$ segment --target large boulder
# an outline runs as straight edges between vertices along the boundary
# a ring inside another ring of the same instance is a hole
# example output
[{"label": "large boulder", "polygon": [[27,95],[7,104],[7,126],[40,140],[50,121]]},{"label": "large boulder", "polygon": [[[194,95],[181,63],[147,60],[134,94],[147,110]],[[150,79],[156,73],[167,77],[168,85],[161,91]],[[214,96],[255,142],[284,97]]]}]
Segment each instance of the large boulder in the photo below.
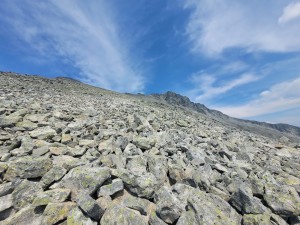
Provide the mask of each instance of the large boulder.
[{"label": "large boulder", "polygon": [[53,188],[66,188],[71,190],[71,195],[72,199],[75,199],[78,194],[82,191],[84,191],[90,195],[96,192],[99,188],[107,179],[111,177],[110,169],[105,167],[95,167],[82,166],[71,169],[67,174],[66,174],[60,182],[54,185],[53,184]]},{"label": "large boulder", "polygon": [[300,198],[297,192],[294,187],[280,185],[280,186],[274,184],[270,184],[268,183],[265,187],[265,193],[263,197],[266,202],[273,212],[279,215],[284,217],[288,217],[294,215],[300,215]]},{"label": "large boulder", "polygon": [[223,200],[219,197],[215,195],[206,193],[202,191],[194,189],[196,190],[191,191],[190,195],[188,199],[188,203],[190,210],[194,210],[195,214],[195,220],[201,224],[212,225],[240,225],[241,217],[227,202]]},{"label": "large boulder", "polygon": [[146,225],[148,224],[146,218],[142,216],[139,212],[120,205],[116,205],[112,207],[107,209],[104,214],[100,222],[100,225],[113,225],[117,224],[128,225]]},{"label": "large boulder", "polygon": [[51,159],[44,157],[39,157],[33,158],[35,157],[25,156],[27,157],[22,157],[15,160],[9,163],[7,171],[5,175],[6,179],[11,180],[15,178],[15,177],[26,178],[39,178],[41,177],[49,171],[52,167],[52,163]]}]

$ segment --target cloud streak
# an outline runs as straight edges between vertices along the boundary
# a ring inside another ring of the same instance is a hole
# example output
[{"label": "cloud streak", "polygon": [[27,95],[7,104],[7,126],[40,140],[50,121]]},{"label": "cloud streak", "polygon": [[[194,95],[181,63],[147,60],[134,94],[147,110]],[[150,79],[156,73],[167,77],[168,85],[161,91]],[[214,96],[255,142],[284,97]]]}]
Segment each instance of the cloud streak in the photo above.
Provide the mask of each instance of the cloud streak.
[{"label": "cloud streak", "polygon": [[260,95],[255,99],[245,104],[236,106],[214,107],[215,109],[219,110],[228,115],[241,118],[258,116],[277,112],[295,109],[300,108],[300,78],[292,80],[279,83],[260,93]]},{"label": "cloud streak", "polygon": [[[249,52],[263,51],[270,52],[291,52],[300,51],[300,28],[300,20],[295,20],[299,15],[299,3],[288,5],[283,1],[277,0],[272,1],[258,0],[243,2],[236,0],[185,0],[185,7],[193,10],[188,23],[186,31],[189,38],[192,44],[192,51],[198,53],[203,53],[209,56],[218,56],[228,49],[235,48],[242,48]],[[294,19],[293,23],[278,23],[278,21],[287,22]]]},{"label": "cloud streak", "polygon": [[214,76],[210,75],[203,74],[199,73],[201,74],[193,74],[191,80],[196,87],[196,88],[191,91],[189,95],[195,96],[193,98],[193,99],[198,102],[202,102],[210,99],[222,94],[226,93],[239,86],[241,86],[249,83],[254,82],[260,79],[258,76],[248,73],[243,74],[235,79],[228,81],[225,83],[221,85],[215,85],[215,84],[217,80]]},{"label": "cloud streak", "polygon": [[9,1],[5,1],[6,12],[9,19],[7,23],[14,28],[19,39],[26,42],[28,46],[38,52],[39,56],[46,57],[48,56],[67,59],[75,68],[79,69],[82,81],[105,88],[118,91],[135,92],[142,91],[144,86],[144,79],[139,64],[135,63],[135,56],[131,54],[129,40],[122,39],[122,31],[118,26],[115,15],[106,1],[90,1],[68,0],[62,1],[54,0],[50,1],[34,2],[27,0],[22,1],[22,5],[16,1]]},{"label": "cloud streak", "polygon": [[279,19],[278,20],[279,23],[283,24],[296,19],[300,17],[300,2],[294,2],[292,3],[291,3],[285,7],[283,13]]}]

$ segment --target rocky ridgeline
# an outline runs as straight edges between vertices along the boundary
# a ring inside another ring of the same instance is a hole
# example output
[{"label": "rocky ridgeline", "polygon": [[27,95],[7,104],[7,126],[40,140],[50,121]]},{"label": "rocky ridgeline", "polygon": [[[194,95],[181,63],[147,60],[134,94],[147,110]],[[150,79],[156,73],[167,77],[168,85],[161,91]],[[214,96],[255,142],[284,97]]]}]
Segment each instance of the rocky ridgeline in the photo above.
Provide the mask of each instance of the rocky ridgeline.
[{"label": "rocky ridgeline", "polygon": [[48,79],[35,76],[23,76],[10,73],[0,73],[0,225],[68,224],[109,225],[123,224],[132,225],[164,225],[168,224],[187,225],[199,224],[216,225],[233,225],[237,224],[252,225],[269,225],[300,224],[300,147],[299,143],[292,143],[286,136],[276,140],[224,125],[202,113],[193,111],[157,100],[144,98],[140,96],[120,94],[93,87],[65,78]]}]

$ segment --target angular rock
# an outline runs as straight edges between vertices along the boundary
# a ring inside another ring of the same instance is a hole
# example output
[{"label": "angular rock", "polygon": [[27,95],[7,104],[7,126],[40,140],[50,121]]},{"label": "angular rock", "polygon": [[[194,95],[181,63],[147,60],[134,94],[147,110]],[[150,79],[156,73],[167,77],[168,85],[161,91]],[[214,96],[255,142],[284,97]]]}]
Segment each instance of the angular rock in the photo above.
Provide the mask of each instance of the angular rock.
[{"label": "angular rock", "polygon": [[242,224],[245,225],[269,225],[271,224],[270,215],[268,214],[247,214],[243,216],[243,219]]},{"label": "angular rock", "polygon": [[98,196],[98,197],[106,195],[112,195],[124,189],[123,181],[120,179],[114,179],[111,184],[105,185],[100,188],[97,194]]},{"label": "angular rock", "polygon": [[240,187],[237,192],[235,192],[232,196],[230,200],[231,204],[240,212],[244,214],[264,214],[266,211],[267,213],[267,208],[262,204],[258,198],[254,197],[253,197],[251,189],[244,187]]},{"label": "angular rock", "polygon": [[197,221],[195,213],[193,210],[189,210],[184,212],[183,212],[177,222],[176,225],[189,225],[198,224]]},{"label": "angular rock", "polygon": [[169,224],[173,224],[180,216],[183,210],[179,201],[172,193],[167,187],[164,186],[158,190],[155,196],[157,209],[156,210],[157,215],[165,222]]},{"label": "angular rock", "polygon": [[49,203],[61,203],[65,201],[67,199],[71,192],[69,189],[53,189],[55,190],[51,190],[38,194],[37,196],[34,200],[32,204],[34,206],[39,206],[46,205]]},{"label": "angular rock", "polygon": [[0,222],[1,224],[2,225],[29,225],[27,224],[34,225],[39,225],[43,224],[42,221],[42,217],[41,212],[37,211],[34,207],[30,206],[26,206],[28,207],[23,208],[19,211],[11,216],[5,220]]},{"label": "angular rock", "polygon": [[57,135],[56,131],[50,127],[40,127],[30,132],[29,133],[32,138],[42,139],[44,140],[49,139],[55,136],[56,135]]},{"label": "angular rock", "polygon": [[200,224],[213,225],[226,225],[230,224],[235,225],[239,225],[241,220],[241,216],[226,202],[217,196],[200,191],[195,189],[190,194],[188,199],[188,203],[195,212],[196,217],[196,221],[201,221]]},{"label": "angular rock", "polygon": [[53,183],[60,180],[67,172],[67,170],[65,168],[57,166],[53,166],[42,178],[40,182],[43,188],[47,188],[49,186]]},{"label": "angular rock", "polygon": [[73,208],[69,213],[67,219],[67,224],[70,225],[97,225],[97,222],[93,222],[89,217],[85,216],[81,210],[77,207],[75,208]]},{"label": "angular rock", "polygon": [[6,179],[11,180],[16,177],[27,178],[37,178],[41,177],[49,171],[52,167],[52,162],[49,158],[41,157],[33,157],[25,156],[27,157],[22,157],[15,160],[9,163],[7,171],[5,175]]},{"label": "angular rock", "polygon": [[43,213],[43,217],[42,222],[41,224],[46,225],[52,225],[67,218],[68,215],[71,210],[76,207],[76,203],[72,202],[65,202],[63,203],[49,203],[45,209]]},{"label": "angular rock", "polygon": [[142,137],[138,136],[134,138],[133,143],[134,144],[138,147],[143,150],[147,150],[152,148],[155,145],[156,141],[154,138],[150,137],[146,138],[147,137]]},{"label": "angular rock", "polygon": [[12,207],[13,205],[13,198],[11,194],[1,197],[0,198],[0,216],[1,218],[1,214],[6,210]]},{"label": "angular rock", "polygon": [[93,167],[82,166],[71,169],[55,187],[56,188],[64,188],[71,189],[71,193],[72,199],[75,199],[78,194],[82,191],[84,191],[91,195],[91,194],[95,193],[100,186],[111,176],[110,173],[110,169],[108,168],[102,167]]},{"label": "angular rock", "polygon": [[38,194],[42,192],[42,189],[39,183],[35,182],[32,182],[27,180],[23,180],[20,184],[17,185],[15,189],[12,193],[13,200],[13,204],[15,209],[19,210],[26,206],[30,205]]},{"label": "angular rock", "polygon": [[136,211],[119,205],[110,208],[106,210],[100,221],[100,225],[113,225],[117,224],[128,225],[148,225],[147,220]]},{"label": "angular rock", "polygon": [[68,171],[76,167],[81,166],[86,164],[86,161],[82,159],[75,158],[71,156],[65,155],[62,155],[58,156],[53,156],[53,165],[56,166],[65,168]]},{"label": "angular rock", "polygon": [[297,192],[293,187],[287,186],[282,186],[284,185],[279,186],[270,184],[265,185],[265,193],[263,197],[266,202],[273,212],[279,215],[284,217],[294,215],[299,215],[300,213],[300,198]]},{"label": "angular rock", "polygon": [[96,221],[100,220],[101,216],[103,215],[104,211],[98,204],[94,199],[87,194],[83,192],[79,194],[79,195],[77,198],[77,203],[78,205],[81,209],[84,212],[91,218]]}]

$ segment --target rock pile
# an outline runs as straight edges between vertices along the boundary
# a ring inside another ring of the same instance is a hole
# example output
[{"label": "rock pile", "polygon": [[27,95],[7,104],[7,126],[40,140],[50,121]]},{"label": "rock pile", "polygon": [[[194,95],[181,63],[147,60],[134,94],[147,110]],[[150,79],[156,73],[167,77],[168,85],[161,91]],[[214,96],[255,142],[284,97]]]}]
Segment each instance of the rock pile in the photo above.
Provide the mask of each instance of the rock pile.
[{"label": "rock pile", "polygon": [[261,136],[232,127],[227,127],[201,113],[133,95],[120,94],[93,87],[64,78],[50,79],[34,76],[23,76],[10,73],[0,73],[0,225],[74,224],[101,225],[125,224],[130,225],[164,225],[168,224],[187,225],[233,225],[237,224],[252,225],[269,225],[300,224],[300,144],[291,142],[286,136],[276,140]]}]

